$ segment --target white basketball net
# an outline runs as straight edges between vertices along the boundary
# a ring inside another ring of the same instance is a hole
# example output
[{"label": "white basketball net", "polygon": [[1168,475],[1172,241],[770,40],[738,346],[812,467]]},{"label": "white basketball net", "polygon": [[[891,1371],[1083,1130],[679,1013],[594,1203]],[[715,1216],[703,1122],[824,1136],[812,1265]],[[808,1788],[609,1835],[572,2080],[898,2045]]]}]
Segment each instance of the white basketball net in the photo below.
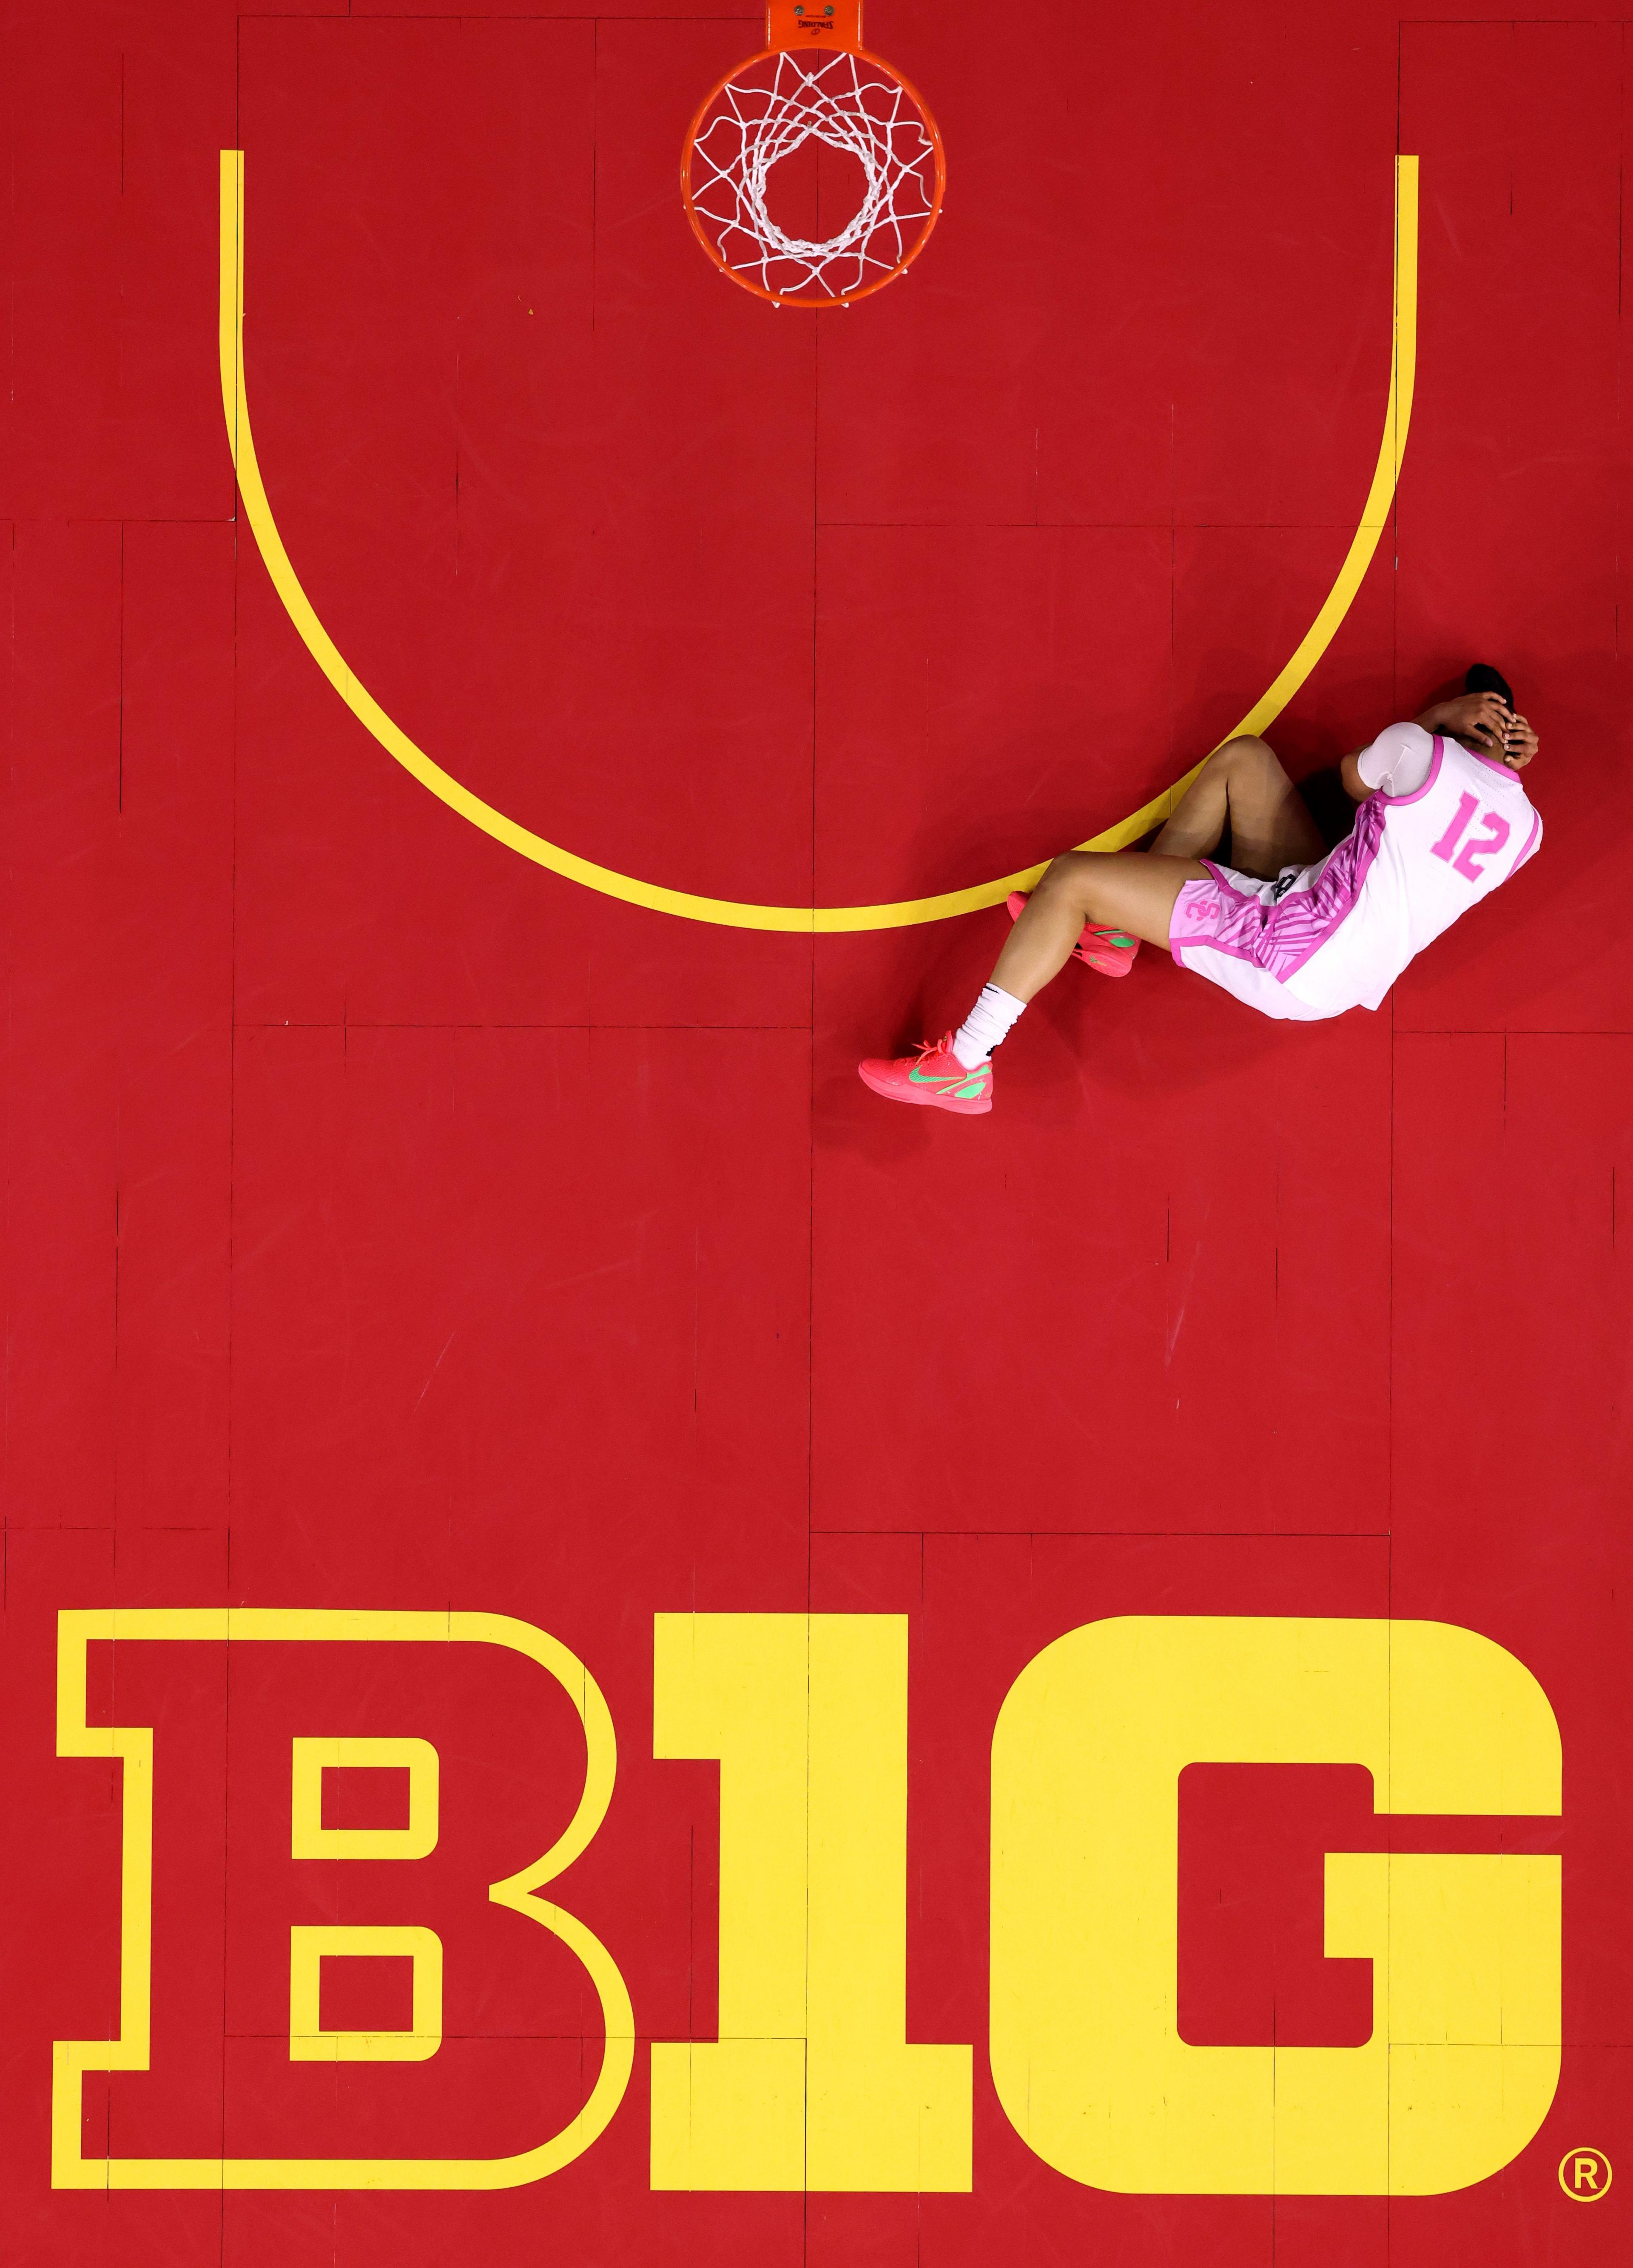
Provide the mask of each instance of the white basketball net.
[{"label": "white basketball net", "polygon": [[[781,298],[819,293],[836,298],[850,296],[899,268],[934,207],[935,147],[913,99],[900,81],[866,57],[846,50],[817,56],[781,51],[747,68],[720,88],[715,114],[693,141],[691,202],[695,213],[708,225],[727,269]],[[855,158],[866,179],[862,202],[853,218],[830,240],[812,240],[789,235],[771,217],[765,199],[772,168],[811,138]]]}]

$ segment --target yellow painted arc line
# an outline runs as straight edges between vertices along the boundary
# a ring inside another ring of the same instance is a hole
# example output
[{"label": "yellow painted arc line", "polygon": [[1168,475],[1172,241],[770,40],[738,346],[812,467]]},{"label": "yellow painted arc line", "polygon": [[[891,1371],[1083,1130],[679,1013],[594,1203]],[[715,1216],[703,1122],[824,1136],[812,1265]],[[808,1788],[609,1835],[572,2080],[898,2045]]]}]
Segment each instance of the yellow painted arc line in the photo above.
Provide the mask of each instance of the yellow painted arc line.
[{"label": "yellow painted arc line", "polygon": [[[224,409],[240,494],[269,574],[297,632],[342,700],[384,749],[452,810],[516,853],[563,877],[618,900],[683,918],[747,930],[813,934],[868,932],[946,919],[1001,903],[1012,890],[1031,888],[1046,861],[971,887],[913,900],[861,906],[810,908],[753,904],[694,895],[617,873],[547,841],[479,798],[434,762],[390,718],[352,674],[307,597],[281,539],[258,468],[248,409],[243,356],[243,152],[220,154],[219,357]],[[1330,593],[1291,659],[1236,729],[1236,734],[1261,733],[1278,717],[1321,659],[1356,594],[1388,519],[1407,442],[1415,382],[1418,239],[1418,158],[1400,155],[1395,161],[1393,329],[1389,394],[1378,457],[1362,517]],[[1200,762],[1139,810],[1076,847],[1104,850],[1124,848],[1162,823],[1201,768]]]}]

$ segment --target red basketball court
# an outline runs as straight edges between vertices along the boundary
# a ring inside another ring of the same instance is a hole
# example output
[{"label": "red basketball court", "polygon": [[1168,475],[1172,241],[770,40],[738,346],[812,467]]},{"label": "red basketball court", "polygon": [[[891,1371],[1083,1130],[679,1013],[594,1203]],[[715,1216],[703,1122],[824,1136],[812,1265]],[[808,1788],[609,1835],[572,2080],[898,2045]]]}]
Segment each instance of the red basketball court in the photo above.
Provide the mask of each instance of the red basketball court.
[{"label": "red basketball court", "polygon": [[[866,30],[784,9],[750,92],[711,94],[766,42],[765,19],[629,0],[620,13],[70,4],[10,11],[4,440],[5,1359],[0,2246],[16,2268],[444,2268],[459,2262],[779,2268],[1607,2268],[1627,2258],[1633,2088],[1628,1650],[1633,914],[1619,874],[1633,801],[1621,674],[1623,24],[1401,18],[1374,7],[868,4]],[[1134,840],[1191,766],[1245,721],[1304,777],[1451,687],[1476,656],[1499,664],[1538,729],[1544,854],[1409,969],[1379,1013],[1277,1026],[1148,952],[1122,984],[1068,968],[1005,1049],[996,1110],[978,1126],[880,1103],[854,1064],[955,1022],[993,962],[1013,880],[1073,843]]]}]

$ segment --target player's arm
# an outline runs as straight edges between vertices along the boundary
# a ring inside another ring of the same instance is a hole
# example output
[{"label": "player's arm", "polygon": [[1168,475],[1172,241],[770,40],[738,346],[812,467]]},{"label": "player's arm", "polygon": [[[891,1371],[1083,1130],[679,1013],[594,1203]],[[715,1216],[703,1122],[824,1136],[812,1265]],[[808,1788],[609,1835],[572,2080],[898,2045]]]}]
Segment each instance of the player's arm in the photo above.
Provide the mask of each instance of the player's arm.
[{"label": "player's arm", "polygon": [[1357,803],[1364,801],[1375,791],[1362,779],[1359,770],[1360,761],[1368,752],[1365,748],[1348,753],[1341,760],[1341,775],[1345,792],[1352,800]]},{"label": "player's arm", "polygon": [[1358,803],[1378,790],[1395,797],[1415,793],[1427,777],[1434,735],[1454,737],[1480,753],[1496,756],[1515,770],[1524,769],[1537,753],[1539,739],[1526,719],[1511,712],[1494,694],[1464,696],[1430,705],[1409,725],[1392,725],[1368,747],[1350,753],[1342,759],[1341,776],[1347,793]]},{"label": "player's arm", "polygon": [[1523,770],[1538,752],[1538,737],[1526,718],[1512,711],[1494,694],[1464,696],[1432,706],[1415,720],[1429,732],[1452,735],[1481,753],[1497,757],[1513,770]]},{"label": "player's arm", "polygon": [[1492,692],[1460,696],[1430,706],[1415,720],[1428,732],[1456,738],[1481,753],[1505,761],[1510,740],[1518,721],[1504,703]]}]

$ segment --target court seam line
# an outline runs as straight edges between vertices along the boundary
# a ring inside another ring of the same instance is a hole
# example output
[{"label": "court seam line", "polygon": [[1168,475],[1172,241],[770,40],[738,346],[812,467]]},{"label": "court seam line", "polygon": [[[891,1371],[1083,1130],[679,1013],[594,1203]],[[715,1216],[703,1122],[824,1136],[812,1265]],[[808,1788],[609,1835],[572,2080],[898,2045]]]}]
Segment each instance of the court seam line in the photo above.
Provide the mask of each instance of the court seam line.
[{"label": "court seam line", "polygon": [[1099,1538],[1132,1538],[1162,1540],[1261,1540],[1290,1543],[1308,1541],[1372,1541],[1391,1543],[1393,1531],[1312,1531],[1132,1528],[1118,1530],[1031,1528],[1022,1529],[995,1528],[948,1529],[913,1527],[905,1528],[811,1529],[811,1535],[869,1539],[888,1536],[916,1535],[942,1539]]},{"label": "court seam line", "polygon": [[453,1022],[343,1020],[240,1020],[236,1028],[249,1030],[355,1031],[427,1031],[654,1032],[759,1033],[778,1032],[810,1035],[808,1022],[783,1023],[619,1022]]}]

